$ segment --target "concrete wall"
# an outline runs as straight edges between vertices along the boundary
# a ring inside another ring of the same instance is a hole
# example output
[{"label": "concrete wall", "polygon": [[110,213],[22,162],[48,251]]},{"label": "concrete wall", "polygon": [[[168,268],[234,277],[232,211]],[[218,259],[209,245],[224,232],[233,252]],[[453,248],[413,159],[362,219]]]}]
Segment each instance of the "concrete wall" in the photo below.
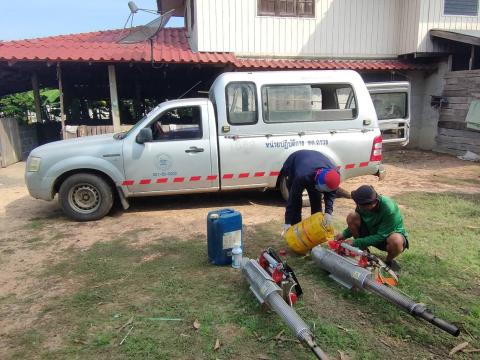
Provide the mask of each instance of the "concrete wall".
[{"label": "concrete wall", "polygon": [[436,144],[435,139],[437,132],[437,126],[439,118],[439,110],[431,105],[431,95],[441,95],[444,88],[444,76],[448,68],[448,62],[446,60],[438,62],[438,68],[434,73],[420,72],[412,72],[408,73],[408,79],[411,83],[411,115],[410,142],[408,147],[429,150],[435,149]]},{"label": "concrete wall", "polygon": [[29,154],[33,149],[39,145],[38,142],[37,129],[35,125],[19,125],[19,131],[21,146],[21,151],[22,161],[26,160]]}]

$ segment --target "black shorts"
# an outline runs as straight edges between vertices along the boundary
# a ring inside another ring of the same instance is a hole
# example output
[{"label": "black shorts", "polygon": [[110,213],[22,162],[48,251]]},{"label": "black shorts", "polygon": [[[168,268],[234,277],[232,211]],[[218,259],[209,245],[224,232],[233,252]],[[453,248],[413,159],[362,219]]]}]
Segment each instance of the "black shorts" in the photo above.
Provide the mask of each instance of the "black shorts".
[{"label": "black shorts", "polygon": [[[361,221],[361,225],[359,230],[359,234],[360,238],[362,238],[370,235],[369,231],[366,225],[363,221]],[[387,251],[387,243],[386,239],[381,242],[373,246],[382,251]],[[409,246],[408,239],[402,234],[404,240],[403,247],[403,251],[409,248]]]}]

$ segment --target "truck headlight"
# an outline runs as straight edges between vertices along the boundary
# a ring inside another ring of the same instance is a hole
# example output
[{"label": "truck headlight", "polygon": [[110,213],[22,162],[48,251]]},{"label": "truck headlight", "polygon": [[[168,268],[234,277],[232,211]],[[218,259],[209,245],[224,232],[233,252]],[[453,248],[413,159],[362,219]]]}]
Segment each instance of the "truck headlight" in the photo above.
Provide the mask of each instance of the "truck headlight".
[{"label": "truck headlight", "polygon": [[40,168],[40,166],[41,158],[31,156],[28,162],[27,169],[28,172],[38,172]]}]

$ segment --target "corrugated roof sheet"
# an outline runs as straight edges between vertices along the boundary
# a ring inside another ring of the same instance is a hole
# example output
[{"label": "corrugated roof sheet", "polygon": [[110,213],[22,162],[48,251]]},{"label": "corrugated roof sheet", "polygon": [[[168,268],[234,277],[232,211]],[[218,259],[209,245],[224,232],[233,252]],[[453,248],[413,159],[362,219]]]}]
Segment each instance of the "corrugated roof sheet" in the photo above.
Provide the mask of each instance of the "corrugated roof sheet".
[{"label": "corrugated roof sheet", "polygon": [[[151,62],[151,48],[149,42],[145,42],[134,44],[118,44],[119,40],[128,34],[129,29],[124,29],[47,37],[15,41],[0,42],[0,60],[17,61],[58,61],[119,62]],[[159,32],[154,40],[153,57],[154,62],[179,63],[230,64],[237,68],[252,69],[343,69],[366,70],[411,70],[424,68],[424,66],[395,60],[315,60],[240,58],[231,53],[219,52],[194,52],[190,49],[184,28],[166,28]]]}]

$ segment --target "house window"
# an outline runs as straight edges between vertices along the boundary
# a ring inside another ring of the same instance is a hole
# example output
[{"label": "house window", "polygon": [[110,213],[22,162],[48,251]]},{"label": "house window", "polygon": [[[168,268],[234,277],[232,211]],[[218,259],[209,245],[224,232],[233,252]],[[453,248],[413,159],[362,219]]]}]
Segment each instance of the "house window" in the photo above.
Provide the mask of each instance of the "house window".
[{"label": "house window", "polygon": [[258,10],[258,15],[263,16],[276,16],[311,17],[315,16],[314,8],[315,0],[257,0]]},{"label": "house window", "polygon": [[472,16],[478,16],[478,0],[444,0],[444,15],[451,15]]}]

